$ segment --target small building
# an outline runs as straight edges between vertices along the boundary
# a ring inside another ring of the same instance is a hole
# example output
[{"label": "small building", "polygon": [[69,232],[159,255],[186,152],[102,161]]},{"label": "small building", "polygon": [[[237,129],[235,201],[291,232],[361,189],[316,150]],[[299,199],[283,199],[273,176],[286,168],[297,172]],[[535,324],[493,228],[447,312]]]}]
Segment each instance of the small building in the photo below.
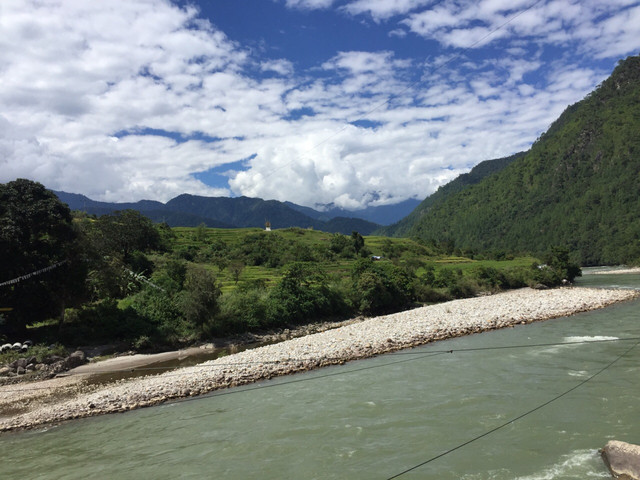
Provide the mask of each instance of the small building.
[{"label": "small building", "polygon": [[271,223],[268,221],[266,221],[265,224],[265,231],[271,231]]}]

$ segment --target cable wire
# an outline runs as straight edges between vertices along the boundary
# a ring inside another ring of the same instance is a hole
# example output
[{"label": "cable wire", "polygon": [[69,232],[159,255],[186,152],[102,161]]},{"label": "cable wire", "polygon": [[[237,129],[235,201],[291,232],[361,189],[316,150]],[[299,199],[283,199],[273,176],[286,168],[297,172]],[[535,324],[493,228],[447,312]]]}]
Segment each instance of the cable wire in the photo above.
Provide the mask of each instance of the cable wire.
[{"label": "cable wire", "polygon": [[535,412],[556,401],[581,387],[611,367],[632,350],[638,346],[640,342],[636,342],[635,344],[591,376],[569,389],[547,401],[524,413],[490,430],[467,441],[429,459],[390,477],[386,480],[392,480],[406,474],[464,447],[495,432]]},{"label": "cable wire", "polygon": [[[292,358],[277,360],[227,362],[207,364],[203,363],[190,366],[162,367],[163,366],[154,367],[150,366],[107,370],[98,370],[91,372],[83,372],[61,375],[62,377],[85,376],[142,372],[147,371],[151,372],[161,370],[168,372],[190,367],[205,368],[217,368],[238,366],[301,363],[314,361],[320,364],[324,361],[331,362],[342,362],[347,360],[342,357],[320,357],[318,358]],[[345,372],[360,371],[375,368],[379,368],[389,365],[426,358],[443,354],[465,353],[470,352],[543,347],[593,344],[611,342],[638,341],[640,344],[640,337],[625,337],[627,338],[608,339],[574,342],[567,342],[545,343],[486,347],[439,350],[424,352],[395,352],[382,354],[389,356],[411,356],[415,358],[405,360],[395,361],[380,365],[375,365]],[[24,389],[0,389],[4,392],[24,392],[48,389],[51,387],[35,387]],[[183,376],[184,372],[174,374],[165,372],[164,377]],[[375,357],[353,359],[360,360],[370,359]],[[313,378],[325,378],[321,376]],[[337,375],[334,373],[327,376]]]}]

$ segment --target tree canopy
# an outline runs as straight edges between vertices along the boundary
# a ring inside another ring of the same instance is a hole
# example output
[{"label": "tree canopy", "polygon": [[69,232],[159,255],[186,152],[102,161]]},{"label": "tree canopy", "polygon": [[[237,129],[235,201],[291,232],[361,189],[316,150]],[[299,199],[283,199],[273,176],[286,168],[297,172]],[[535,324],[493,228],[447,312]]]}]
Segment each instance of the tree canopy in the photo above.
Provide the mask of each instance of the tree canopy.
[{"label": "tree canopy", "polygon": [[[30,276],[17,282],[0,287],[0,307],[13,309],[6,316],[4,329],[10,332],[21,330],[28,324],[59,313],[65,302],[77,285],[78,276],[82,274],[82,261],[74,256],[74,247],[77,236],[72,224],[71,211],[55,195],[39,183],[23,179],[19,179],[0,186],[0,283]],[[28,275],[47,269],[36,275]]]}]

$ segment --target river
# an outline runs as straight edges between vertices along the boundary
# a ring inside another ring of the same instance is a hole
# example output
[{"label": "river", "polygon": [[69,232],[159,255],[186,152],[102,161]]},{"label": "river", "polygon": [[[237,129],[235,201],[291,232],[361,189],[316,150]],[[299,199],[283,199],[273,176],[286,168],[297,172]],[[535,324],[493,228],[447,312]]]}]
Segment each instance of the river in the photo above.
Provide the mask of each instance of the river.
[{"label": "river", "polygon": [[[88,478],[148,479],[181,478],[272,479],[413,479],[519,480],[611,478],[597,452],[610,438],[640,444],[640,387],[640,347],[631,338],[640,337],[640,300],[578,315],[450,340],[398,353],[273,380],[152,408],[70,422],[59,427],[0,436],[0,479],[82,479]],[[640,288],[640,275],[592,275],[587,272],[578,285],[629,288]]]}]

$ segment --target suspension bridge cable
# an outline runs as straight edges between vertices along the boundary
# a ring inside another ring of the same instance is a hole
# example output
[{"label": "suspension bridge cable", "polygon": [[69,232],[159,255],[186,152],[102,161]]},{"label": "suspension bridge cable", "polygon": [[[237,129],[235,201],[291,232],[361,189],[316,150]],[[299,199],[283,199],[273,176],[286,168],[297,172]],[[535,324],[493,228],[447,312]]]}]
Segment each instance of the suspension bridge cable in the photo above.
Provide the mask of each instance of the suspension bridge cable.
[{"label": "suspension bridge cable", "polygon": [[61,266],[67,262],[67,260],[63,260],[47,267],[37,270],[4,282],[0,283],[0,287],[16,284],[20,282],[55,269]]},{"label": "suspension bridge cable", "polygon": [[[303,382],[316,379],[336,376],[385,367],[391,365],[411,362],[417,360],[443,354],[439,352],[434,353],[428,352],[423,355],[378,365],[371,365],[355,369],[302,378],[280,383],[270,384],[247,388],[241,390],[211,391],[214,393],[204,394],[199,397],[188,398],[194,400],[201,398],[205,395],[210,396],[227,395],[252,390]],[[36,387],[27,389],[0,389],[3,392],[24,392],[50,389],[52,387]],[[166,373],[162,378],[182,376],[185,373]],[[132,371],[133,370],[122,369],[112,371],[107,373],[123,373]],[[201,365],[204,367],[212,367],[212,368],[234,364],[221,364],[216,365]],[[74,374],[66,376],[87,375],[91,374]],[[238,363],[238,365],[246,365],[251,363]],[[266,380],[266,378],[256,380],[256,382]],[[266,362],[254,362],[258,365]],[[301,371],[292,373],[306,373]]]},{"label": "suspension bridge cable", "polygon": [[632,350],[638,346],[640,342],[636,342],[635,344],[602,368],[592,375],[578,384],[547,401],[524,413],[488,431],[450,449],[399,473],[387,478],[387,480],[392,480],[404,475],[462,448],[493,433],[520,420],[525,417],[539,410],[560,399],[581,387],[611,367]]},{"label": "suspension bridge cable", "polygon": [[[96,370],[89,372],[81,372],[64,375],[64,377],[85,376],[142,372],[152,372],[160,370],[168,371],[176,371],[177,369],[194,367],[199,369],[208,368],[212,369],[225,367],[278,364],[284,365],[292,363],[302,363],[314,360],[320,362],[324,361],[333,362],[348,361],[342,357],[322,357],[318,358],[293,358],[278,360],[247,361],[229,362],[210,364],[200,364],[189,366],[177,366],[173,369],[169,367],[139,367],[114,369]],[[425,352],[393,352],[382,355],[397,356],[407,355],[415,357],[407,360],[395,361],[380,365],[374,365],[355,370],[350,370],[343,373],[348,373],[375,368],[379,368],[389,365],[426,358],[443,354],[464,353],[470,352],[543,347],[579,345],[613,342],[636,341],[640,342],[640,337],[628,337],[624,338],[592,340],[588,341],[544,343],[487,347],[440,350]],[[51,387],[34,387],[30,388],[17,390],[2,389],[6,392],[24,392],[42,390]],[[181,373],[164,373],[165,378],[185,375]],[[363,360],[377,357],[354,359],[355,360]],[[321,376],[315,378],[325,378]],[[329,376],[337,375],[334,373]]]}]

